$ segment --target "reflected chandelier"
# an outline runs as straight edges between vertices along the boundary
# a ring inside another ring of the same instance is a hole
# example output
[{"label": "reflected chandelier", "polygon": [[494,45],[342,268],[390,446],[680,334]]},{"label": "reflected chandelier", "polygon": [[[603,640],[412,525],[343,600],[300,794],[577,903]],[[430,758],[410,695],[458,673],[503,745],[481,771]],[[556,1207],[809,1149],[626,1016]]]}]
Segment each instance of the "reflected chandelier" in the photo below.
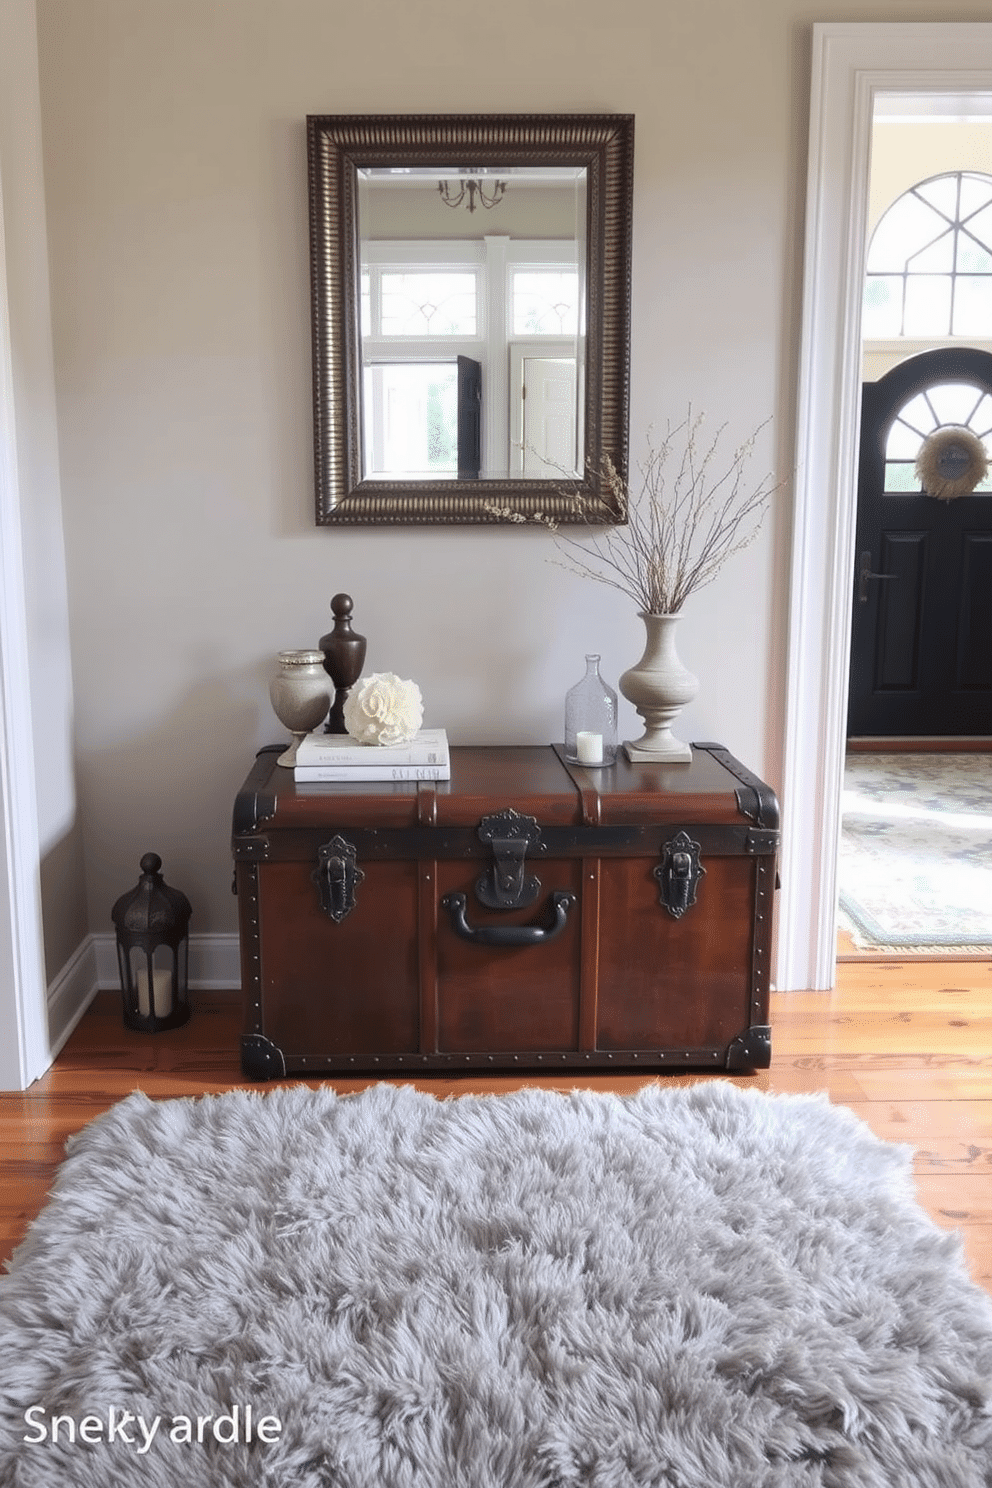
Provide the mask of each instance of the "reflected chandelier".
[{"label": "reflected chandelier", "polygon": [[491,209],[497,205],[505,193],[507,183],[503,181],[496,181],[489,192],[482,182],[474,178],[469,178],[459,182],[457,192],[453,191],[453,183],[445,180],[438,181],[438,189],[443,201],[452,208],[458,207],[467,196],[467,208],[471,213],[476,210],[476,198],[484,208]]}]

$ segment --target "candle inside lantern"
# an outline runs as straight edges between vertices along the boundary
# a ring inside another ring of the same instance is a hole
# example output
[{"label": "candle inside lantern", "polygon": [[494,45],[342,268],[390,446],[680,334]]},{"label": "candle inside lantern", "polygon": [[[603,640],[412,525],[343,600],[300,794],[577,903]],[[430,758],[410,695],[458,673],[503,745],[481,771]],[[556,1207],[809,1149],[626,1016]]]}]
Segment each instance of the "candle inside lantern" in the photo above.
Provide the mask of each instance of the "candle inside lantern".
[{"label": "candle inside lantern", "polygon": [[153,1013],[157,1017],[166,1017],[172,1011],[172,975],[170,970],[165,968],[153,968],[152,977],[151,995],[149,995],[149,983],[147,966],[140,965],[135,968],[135,983],[138,996],[138,1010],[140,1015],[146,1017]]},{"label": "candle inside lantern", "polygon": [[579,731],[576,735],[576,751],[579,762],[588,765],[597,765],[603,763],[603,737],[601,733],[589,731]]}]

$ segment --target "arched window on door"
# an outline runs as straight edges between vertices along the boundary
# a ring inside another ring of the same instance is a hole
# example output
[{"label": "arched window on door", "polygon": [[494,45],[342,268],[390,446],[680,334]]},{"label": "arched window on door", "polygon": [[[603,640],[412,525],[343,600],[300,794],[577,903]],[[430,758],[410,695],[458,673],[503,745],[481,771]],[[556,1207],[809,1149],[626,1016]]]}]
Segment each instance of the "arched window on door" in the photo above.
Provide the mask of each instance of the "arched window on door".
[{"label": "arched window on door", "polygon": [[[916,473],[916,462],[925,438],[943,428],[949,426],[969,429],[989,449],[992,432],[992,396],[982,389],[970,384],[948,380],[936,382],[913,395],[899,408],[888,430],[885,446],[885,469],[883,495],[920,491],[920,480]],[[992,492],[992,476],[988,476],[974,488],[978,494]]]},{"label": "arched window on door", "polygon": [[940,174],[914,185],[895,200],[879,220],[869,244],[863,312],[863,335],[866,340],[967,338],[974,341],[992,341],[992,176],[968,170]]}]

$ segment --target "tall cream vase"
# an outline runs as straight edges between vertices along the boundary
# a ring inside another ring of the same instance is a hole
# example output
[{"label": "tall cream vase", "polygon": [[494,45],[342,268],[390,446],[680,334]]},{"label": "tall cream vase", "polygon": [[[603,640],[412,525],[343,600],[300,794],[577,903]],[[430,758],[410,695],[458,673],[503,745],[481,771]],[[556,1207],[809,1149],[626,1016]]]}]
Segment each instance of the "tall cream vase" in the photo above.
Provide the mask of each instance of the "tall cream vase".
[{"label": "tall cream vase", "polygon": [[645,724],[645,734],[635,741],[624,741],[623,749],[632,762],[689,762],[692,757],[690,746],[671,735],[671,724],[680,712],[696,695],[699,689],[699,681],[683,664],[677,654],[675,639],[680,613],[660,614],[639,612],[646,628],[646,646],[640,661],[621,676],[618,684],[620,693],[632,703]]}]

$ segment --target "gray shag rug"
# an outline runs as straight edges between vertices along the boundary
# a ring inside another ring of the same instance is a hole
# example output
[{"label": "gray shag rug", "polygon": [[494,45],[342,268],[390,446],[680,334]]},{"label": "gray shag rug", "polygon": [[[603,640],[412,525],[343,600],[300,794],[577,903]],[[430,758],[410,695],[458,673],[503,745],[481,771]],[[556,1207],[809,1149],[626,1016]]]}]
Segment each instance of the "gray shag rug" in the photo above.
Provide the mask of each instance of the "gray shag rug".
[{"label": "gray shag rug", "polygon": [[909,1149],[880,1142],[854,1115],[820,1097],[772,1097],[717,1081],[684,1088],[647,1087],[632,1097],[534,1090],[440,1102],[409,1087],[375,1086],[352,1098],[299,1086],[159,1103],[133,1095],[74,1137],[51,1198],[0,1284],[0,1483],[14,1488],[251,1485],[298,1488],[896,1488],[987,1488],[992,1481],[992,1301],[968,1279],[957,1237],[937,1230],[913,1199]]}]

